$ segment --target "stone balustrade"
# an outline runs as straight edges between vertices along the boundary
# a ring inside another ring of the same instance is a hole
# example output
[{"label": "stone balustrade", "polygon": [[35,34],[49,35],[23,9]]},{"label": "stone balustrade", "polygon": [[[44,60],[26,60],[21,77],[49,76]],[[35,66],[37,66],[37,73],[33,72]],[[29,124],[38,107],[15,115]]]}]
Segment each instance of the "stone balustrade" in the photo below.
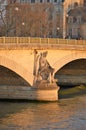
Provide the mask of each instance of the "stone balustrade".
[{"label": "stone balustrade", "polygon": [[14,45],[18,44],[25,45],[30,44],[34,44],[32,43],[37,44],[65,44],[72,45],[70,44],[75,45],[86,45],[86,40],[82,40],[70,39],[65,39],[51,38],[46,38],[32,37],[0,37],[0,45],[3,44],[14,44],[12,45],[16,44]]}]

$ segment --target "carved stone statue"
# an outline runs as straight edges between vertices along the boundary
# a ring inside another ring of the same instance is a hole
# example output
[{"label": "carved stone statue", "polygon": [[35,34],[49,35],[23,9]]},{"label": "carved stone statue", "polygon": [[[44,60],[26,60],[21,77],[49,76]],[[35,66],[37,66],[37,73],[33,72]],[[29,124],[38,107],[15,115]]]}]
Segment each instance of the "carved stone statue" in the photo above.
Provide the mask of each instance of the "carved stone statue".
[{"label": "carved stone statue", "polygon": [[[54,69],[51,67],[46,58],[47,54],[47,52],[44,52],[40,54],[39,63],[38,76],[40,76],[42,80],[51,80],[53,79],[53,75]],[[52,81],[50,81],[50,82],[51,82]]]},{"label": "carved stone statue", "polygon": [[34,80],[35,84],[37,82],[46,81],[50,82],[48,83],[54,82],[54,68],[52,68],[46,58],[48,52],[46,51],[47,52],[43,52],[39,54],[38,54],[36,50],[35,52],[35,56],[34,61],[35,59],[34,66],[34,73],[33,73],[35,77]]}]

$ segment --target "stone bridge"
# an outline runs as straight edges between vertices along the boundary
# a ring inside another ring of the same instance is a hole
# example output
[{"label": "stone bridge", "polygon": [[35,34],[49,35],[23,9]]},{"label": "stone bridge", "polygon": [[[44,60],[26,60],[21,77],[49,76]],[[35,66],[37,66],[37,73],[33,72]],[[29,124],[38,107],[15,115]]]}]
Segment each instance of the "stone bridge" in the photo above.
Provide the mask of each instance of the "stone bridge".
[{"label": "stone bridge", "polygon": [[[63,39],[45,38],[35,38],[25,37],[27,38],[19,37],[1,37],[0,40],[0,65],[1,65],[15,72],[28,82],[33,89],[34,76],[33,72],[34,74],[35,56],[35,51],[40,55],[41,53],[46,52],[47,52],[47,56],[46,58],[51,67],[55,69],[54,73],[58,71],[61,68],[68,63],[77,59],[86,59],[86,41],[84,40],[77,40]],[[55,98],[51,98],[50,100],[54,100],[56,100],[58,96],[56,96],[56,94],[57,90],[55,88]],[[47,98],[43,100],[48,100],[50,99]],[[36,98],[31,95],[33,98],[34,99]],[[42,100],[44,99],[39,99]],[[52,95],[51,93],[50,95]],[[44,88],[43,89],[44,91]]]}]

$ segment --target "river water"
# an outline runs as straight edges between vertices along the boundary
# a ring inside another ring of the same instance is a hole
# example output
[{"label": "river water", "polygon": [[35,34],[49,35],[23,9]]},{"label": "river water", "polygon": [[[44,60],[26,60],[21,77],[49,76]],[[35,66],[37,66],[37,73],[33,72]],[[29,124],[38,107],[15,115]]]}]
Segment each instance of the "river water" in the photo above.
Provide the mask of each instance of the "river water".
[{"label": "river water", "polygon": [[0,130],[86,130],[86,94],[81,95],[77,96],[77,95],[73,97],[69,98],[62,98],[55,102],[30,102],[32,101],[26,102],[25,101],[19,102],[15,101],[15,102],[4,101],[0,101]]}]

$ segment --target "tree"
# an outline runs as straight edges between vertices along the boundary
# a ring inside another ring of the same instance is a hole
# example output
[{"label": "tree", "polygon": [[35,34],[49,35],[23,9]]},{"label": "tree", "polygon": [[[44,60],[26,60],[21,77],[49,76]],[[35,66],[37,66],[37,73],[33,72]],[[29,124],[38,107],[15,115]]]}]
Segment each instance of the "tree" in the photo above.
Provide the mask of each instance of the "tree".
[{"label": "tree", "polygon": [[4,17],[5,13],[5,8],[4,4],[5,0],[1,0],[0,3],[0,36],[3,35],[5,30],[4,31],[3,24],[5,25]]},{"label": "tree", "polygon": [[9,31],[10,29],[11,31],[11,25],[8,26],[7,21],[7,19],[9,19],[8,13],[7,12],[8,6],[12,4],[13,3],[15,2],[13,0],[9,0],[5,1],[6,0],[1,0],[0,3],[0,35],[2,36],[3,35],[7,36],[7,35]]},{"label": "tree", "polygon": [[[52,30],[52,17],[53,5],[49,3],[47,4],[43,3],[43,4],[38,3],[36,4],[37,3],[30,5],[32,4],[23,4],[17,3],[14,1],[10,3],[0,12],[0,16],[2,23],[0,29],[1,27],[1,31],[0,32],[2,32],[2,28],[3,28],[3,32],[5,36],[29,36],[38,37],[42,37],[46,36],[45,37],[49,36],[49,35]],[[50,12],[51,10],[51,14]]]}]

